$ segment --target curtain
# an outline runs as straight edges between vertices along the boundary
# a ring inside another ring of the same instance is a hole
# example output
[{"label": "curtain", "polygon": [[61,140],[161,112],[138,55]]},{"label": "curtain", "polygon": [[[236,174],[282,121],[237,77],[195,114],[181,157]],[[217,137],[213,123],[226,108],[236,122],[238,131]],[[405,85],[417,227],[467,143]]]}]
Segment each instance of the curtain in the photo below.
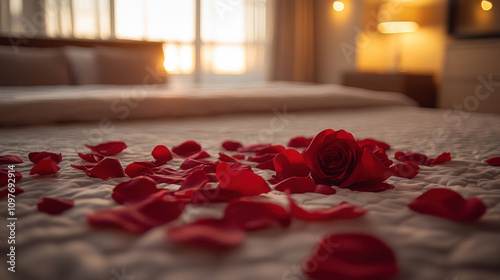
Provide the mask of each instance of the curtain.
[{"label": "curtain", "polygon": [[305,82],[315,82],[314,59],[315,59],[314,48],[314,5],[313,0],[274,0],[274,5],[273,9],[274,19],[271,58],[271,80],[283,80]]}]

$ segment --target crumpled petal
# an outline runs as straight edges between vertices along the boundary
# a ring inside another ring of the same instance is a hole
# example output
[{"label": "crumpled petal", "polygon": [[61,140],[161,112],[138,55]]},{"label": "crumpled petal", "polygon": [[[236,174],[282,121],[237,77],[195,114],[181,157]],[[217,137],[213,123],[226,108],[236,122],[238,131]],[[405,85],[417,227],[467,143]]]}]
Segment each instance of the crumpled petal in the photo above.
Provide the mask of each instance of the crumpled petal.
[{"label": "crumpled petal", "polygon": [[209,183],[209,178],[208,178],[206,173],[204,170],[200,169],[195,171],[188,175],[182,184],[178,191],[191,190],[199,189],[203,187],[207,184]]},{"label": "crumpled petal", "polygon": [[[9,170],[7,169],[0,169],[0,187],[3,186],[8,185],[9,181]],[[13,171],[15,172],[10,172],[14,174],[14,178],[11,177],[10,179],[15,179],[15,183],[17,184],[22,178],[23,177],[21,173],[17,171]]]},{"label": "crumpled petal", "polygon": [[348,219],[352,219],[360,217],[364,215],[368,210],[350,204],[346,202],[343,202],[336,206],[328,208],[313,210],[308,211],[297,205],[291,197],[292,196],[288,195],[290,206],[291,215],[296,218],[308,221],[329,220]]},{"label": "crumpled petal", "polygon": [[361,233],[341,233],[330,235],[324,238],[314,250],[312,256],[305,260],[305,264],[303,268],[304,273],[311,279],[320,280],[384,280],[391,279],[398,274],[398,265],[393,250],[379,239],[373,236]]},{"label": "crumpled petal", "polygon": [[443,188],[436,188],[427,191],[423,194],[411,201],[408,205],[409,208],[417,212],[424,214],[436,216],[460,222],[471,222],[478,221],[486,211],[486,205],[478,198],[473,198],[465,199],[458,193],[452,190]]},{"label": "crumpled petal", "polygon": [[95,146],[87,145],[85,145],[86,147],[95,152],[105,156],[108,156],[117,154],[124,150],[128,146],[123,142],[119,141],[116,141],[112,142],[102,143]]},{"label": "crumpled petal", "polygon": [[173,157],[170,151],[166,146],[162,145],[157,145],[152,151],[152,155],[155,160],[157,165],[161,165],[166,163],[172,159]]},{"label": "crumpled petal", "polygon": [[87,154],[82,153],[78,153],[78,156],[83,160],[90,163],[96,163],[100,161],[104,158],[104,156],[96,153],[85,153]]},{"label": "crumpled petal", "polygon": [[0,165],[5,164],[17,164],[22,163],[24,162],[22,158],[18,156],[12,155],[4,155],[0,156]]},{"label": "crumpled petal", "polygon": [[173,242],[188,245],[210,249],[219,250],[226,250],[237,246],[243,242],[245,237],[245,232],[238,228],[229,224],[222,220],[216,219],[201,219],[192,223],[172,228],[167,231],[167,239]]},{"label": "crumpled petal", "polygon": [[282,181],[275,185],[274,189],[283,192],[288,191],[291,193],[298,193],[315,192],[316,190],[316,185],[314,181],[310,178],[308,177],[291,177]]},{"label": "crumpled petal", "polygon": [[160,191],[156,186],[156,182],[152,179],[148,177],[143,176],[139,176],[128,180],[125,180],[116,185],[114,188],[111,196],[117,203],[124,204],[129,204],[138,202],[143,200]]},{"label": "crumpled petal", "polygon": [[263,178],[250,170],[242,169],[234,169],[226,162],[221,162],[217,167],[216,171],[216,175],[219,181],[218,188],[222,189],[226,189],[235,190],[240,192],[244,195],[249,196],[255,196],[260,194],[269,192],[271,190],[269,186]]},{"label": "crumpled petal", "polygon": [[55,161],[50,157],[46,157],[35,164],[32,168],[30,172],[30,175],[46,175],[53,174],[59,171],[60,169],[57,165]]},{"label": "crumpled petal", "polygon": [[415,163],[410,161],[405,161],[404,163],[400,163],[396,164],[392,167],[395,171],[395,175],[394,176],[411,179],[418,175],[419,166]]},{"label": "crumpled petal", "polygon": [[12,194],[17,195],[24,192],[24,189],[20,188],[22,187],[14,187],[14,192],[12,193],[10,192],[8,187],[7,187],[0,189],[0,198],[6,197],[9,195],[7,194]]},{"label": "crumpled petal", "polygon": [[98,227],[109,227],[120,228],[135,233],[143,233],[153,228],[167,223],[177,219],[184,210],[185,204],[170,195],[165,195],[166,191],[161,191],[140,202],[137,203],[110,209],[102,210],[87,215],[87,220],[91,226]]},{"label": "crumpled petal", "polygon": [[316,186],[315,194],[316,193],[327,195],[331,195],[336,194],[336,190],[330,186],[320,184]]},{"label": "crumpled petal", "polygon": [[62,160],[62,155],[44,151],[40,152],[35,152],[29,153],[28,158],[29,156],[30,161],[36,164],[37,163],[47,157],[49,157],[57,164],[61,162]]},{"label": "crumpled petal", "polygon": [[288,147],[297,148],[307,148],[310,144],[312,141],[314,137],[297,136],[289,140],[288,144],[287,145]]},{"label": "crumpled petal", "polygon": [[238,141],[232,140],[225,140],[222,144],[222,146],[225,150],[230,151],[236,151],[244,146]]},{"label": "crumpled petal", "polygon": [[99,178],[105,180],[112,178],[117,178],[124,177],[125,175],[124,171],[118,159],[114,158],[106,158],[96,164],[90,164],[81,166],[75,165],[71,165],[72,167],[83,170],[89,177]]},{"label": "crumpled petal", "polygon": [[269,227],[275,225],[279,225],[285,228],[289,226],[291,222],[289,213],[281,206],[276,204],[265,202],[255,201],[245,197],[231,201],[225,209],[223,220],[239,228],[246,230],[255,230]]},{"label": "crumpled petal", "polygon": [[309,168],[304,161],[302,154],[297,151],[293,149],[288,149],[275,156],[273,161],[275,167],[276,173],[273,177],[272,183],[276,183],[288,178],[293,177],[307,177],[311,172]]},{"label": "crumpled petal", "polygon": [[190,157],[191,156],[201,151],[201,145],[194,141],[189,140],[183,143],[178,146],[172,148],[172,152],[179,157],[184,158]]},{"label": "crumpled petal", "polygon": [[158,166],[155,164],[148,161],[140,161],[138,162],[134,162],[130,164],[126,167],[124,172],[131,178],[144,175],[150,175],[154,173],[152,169],[153,169]]},{"label": "crumpled petal", "polygon": [[69,199],[62,199],[58,198],[44,197],[37,205],[37,207],[39,211],[54,215],[58,215],[74,206],[74,201]]},{"label": "crumpled petal", "polygon": [[386,151],[391,149],[390,145],[385,142],[377,140],[371,138],[367,138],[365,139],[357,140],[358,145],[362,148],[365,146],[370,145],[372,145],[377,146]]},{"label": "crumpled petal", "polygon": [[500,157],[492,157],[486,160],[484,161],[487,163],[493,166],[500,166]]}]

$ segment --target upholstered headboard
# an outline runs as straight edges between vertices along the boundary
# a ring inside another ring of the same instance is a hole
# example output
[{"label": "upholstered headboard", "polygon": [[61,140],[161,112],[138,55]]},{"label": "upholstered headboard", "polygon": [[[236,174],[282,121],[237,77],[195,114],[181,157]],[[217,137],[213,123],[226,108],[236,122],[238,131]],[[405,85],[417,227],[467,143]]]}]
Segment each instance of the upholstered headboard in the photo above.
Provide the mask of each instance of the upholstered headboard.
[{"label": "upholstered headboard", "polygon": [[101,84],[142,84],[165,83],[166,79],[166,73],[163,67],[164,56],[162,42],[122,40],[105,40],[61,39],[0,37],[0,86],[62,85]]}]

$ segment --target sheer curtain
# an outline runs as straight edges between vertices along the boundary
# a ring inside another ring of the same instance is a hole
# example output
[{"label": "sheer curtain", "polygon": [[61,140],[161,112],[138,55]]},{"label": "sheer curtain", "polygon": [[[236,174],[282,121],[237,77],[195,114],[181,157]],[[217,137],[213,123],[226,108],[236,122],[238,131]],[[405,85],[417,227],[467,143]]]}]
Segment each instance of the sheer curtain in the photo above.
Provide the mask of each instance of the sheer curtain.
[{"label": "sheer curtain", "polygon": [[273,0],[274,4],[273,11],[274,18],[273,29],[271,59],[271,79],[276,80],[284,80],[306,82],[315,82],[314,58],[315,60],[314,48],[314,6],[313,0]]}]

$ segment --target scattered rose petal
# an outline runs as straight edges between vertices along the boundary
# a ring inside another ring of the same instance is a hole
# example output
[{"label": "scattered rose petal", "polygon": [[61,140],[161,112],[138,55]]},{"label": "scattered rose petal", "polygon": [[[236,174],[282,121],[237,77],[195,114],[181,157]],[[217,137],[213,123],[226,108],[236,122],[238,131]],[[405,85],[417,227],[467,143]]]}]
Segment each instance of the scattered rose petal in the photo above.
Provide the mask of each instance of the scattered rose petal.
[{"label": "scattered rose petal", "polygon": [[0,165],[3,164],[17,164],[22,163],[24,162],[22,158],[18,156],[12,155],[4,155],[0,156]]},{"label": "scattered rose petal", "polygon": [[198,160],[207,158],[211,157],[210,154],[209,154],[205,151],[201,151],[199,152],[198,152],[190,156],[189,157],[189,158]]},{"label": "scattered rose petal", "polygon": [[149,175],[153,174],[152,168],[156,168],[156,164],[146,161],[142,161],[140,162],[134,162],[128,165],[125,169],[125,174],[131,178],[133,178],[139,176],[145,175]]},{"label": "scattered rose petal", "polygon": [[78,153],[78,156],[83,160],[90,163],[96,163],[100,161],[104,158],[104,156],[96,153],[89,153],[85,154],[83,153]]},{"label": "scattered rose petal", "polygon": [[24,189],[21,188],[16,186],[15,188],[14,186],[14,192],[12,193],[10,192],[8,187],[7,187],[0,189],[0,198],[6,197],[9,195],[7,194],[12,194],[17,195],[24,192]]},{"label": "scattered rose petal", "polygon": [[118,159],[114,158],[106,158],[96,164],[82,165],[84,166],[71,165],[72,167],[83,170],[89,177],[99,178],[105,180],[112,178],[117,178],[124,177],[125,175],[124,171]]},{"label": "scattered rose petal", "polygon": [[370,145],[372,145],[377,146],[386,151],[391,149],[390,145],[382,141],[376,140],[371,138],[367,138],[365,139],[357,140],[358,145],[362,148],[365,146]]},{"label": "scattered rose petal", "polygon": [[234,158],[240,160],[244,160],[246,156],[241,154],[235,154],[231,156]]},{"label": "scattered rose petal", "polygon": [[204,205],[208,203],[217,202],[228,202],[235,199],[245,196],[240,192],[236,190],[225,189],[213,188],[214,189],[208,188],[203,188],[195,191],[192,195],[192,204],[199,205]]},{"label": "scattered rose petal", "polygon": [[62,199],[58,198],[44,197],[37,205],[37,207],[39,211],[54,215],[58,215],[74,206],[74,201],[69,199]]},{"label": "scattered rose petal", "polygon": [[57,165],[55,161],[50,157],[46,157],[38,162],[34,165],[30,172],[30,175],[46,175],[53,174],[59,171],[60,169]]},{"label": "scattered rose petal", "polygon": [[189,190],[199,189],[203,187],[208,183],[209,183],[209,179],[206,174],[207,173],[203,170],[196,170],[187,176],[185,180],[182,184],[178,191]]},{"label": "scattered rose petal", "polygon": [[393,168],[395,171],[395,176],[405,178],[411,179],[418,175],[419,166],[415,163],[410,161],[406,161],[403,163],[399,163],[394,165]]},{"label": "scattered rose petal", "polygon": [[255,144],[252,144],[242,147],[237,150],[238,152],[247,153],[256,152],[270,146],[269,144],[257,143],[253,143]]},{"label": "scattered rose petal", "polygon": [[[9,169],[0,169],[0,187],[3,186],[8,185],[9,182]],[[21,173],[17,171],[13,171],[15,172],[10,172],[14,174],[14,178],[10,177],[10,179],[15,179],[15,183],[19,182],[22,178],[23,177]]]},{"label": "scattered rose petal", "polygon": [[115,155],[115,154],[119,153],[124,150],[127,146],[124,142],[118,141],[114,141],[116,142],[110,142],[104,143],[94,146],[89,145],[85,145],[86,147],[95,152],[105,156]]},{"label": "scattered rose petal", "polygon": [[270,159],[270,160],[262,162],[256,165],[255,167],[259,169],[275,170],[274,163],[273,159]]},{"label": "scattered rose petal", "polygon": [[331,195],[336,194],[336,190],[333,187],[325,185],[319,184],[321,185],[317,185],[315,192],[316,193],[327,195]]},{"label": "scattered rose petal", "polygon": [[234,140],[225,140],[222,144],[222,146],[225,150],[230,151],[236,151],[244,146],[239,142]]},{"label": "scattered rose petal", "polygon": [[277,154],[287,149],[284,146],[280,145],[271,145],[266,147],[265,147],[256,151],[256,155],[259,156],[267,154]]},{"label": "scattered rose petal", "polygon": [[366,145],[362,147],[362,148],[370,150],[381,162],[381,163],[387,167],[390,167],[393,163],[393,161],[388,158],[388,156],[385,151],[381,148],[377,146],[371,145]]},{"label": "scattered rose petal", "polygon": [[250,170],[240,169],[232,169],[227,162],[222,162],[217,166],[216,175],[220,183],[219,184],[218,188],[222,189],[226,189],[235,190],[241,192],[243,195],[252,196],[258,195],[262,193],[266,193],[271,190],[269,186],[263,178]]},{"label": "scattered rose petal", "polygon": [[241,199],[234,200],[229,203],[225,210],[223,219],[230,224],[245,230],[255,230],[265,228],[274,225],[279,225],[285,228],[289,226],[291,222],[289,213],[281,206],[276,204],[265,202],[255,201],[248,198],[239,198]]},{"label": "scattered rose petal", "polygon": [[287,145],[288,147],[299,148],[306,148],[309,146],[313,139],[313,137],[310,137],[298,136],[289,140],[289,141]]},{"label": "scattered rose petal", "polygon": [[231,156],[221,152],[219,152],[219,158],[217,158],[221,161],[230,162],[236,162],[237,160],[237,159]]},{"label": "scattered rose petal", "polygon": [[377,238],[370,235],[359,233],[342,233],[330,235],[323,239],[320,243],[314,250],[314,254],[305,261],[303,271],[309,278],[317,280],[381,280],[392,279],[398,272],[398,265],[393,251],[383,242]]},{"label": "scattered rose petal", "polygon": [[312,210],[306,210],[297,205],[291,197],[292,196],[288,195],[290,206],[291,215],[296,218],[303,220],[310,221],[327,220],[350,219],[354,219],[363,216],[368,210],[350,204],[346,202],[342,202],[337,206],[332,206],[334,207]]},{"label": "scattered rose petal", "polygon": [[434,159],[431,159],[431,161],[429,165],[441,164],[446,162],[451,161],[451,154],[448,152],[444,152]]},{"label": "scattered rose petal", "polygon": [[201,145],[194,141],[187,141],[177,146],[172,148],[172,152],[179,157],[186,158],[191,156],[201,151]]},{"label": "scattered rose petal", "polygon": [[494,157],[490,158],[484,161],[487,163],[493,166],[500,166],[500,157]]},{"label": "scattered rose petal", "polygon": [[451,160],[451,154],[447,152],[444,152],[438,156],[439,157],[429,159],[427,156],[420,153],[406,153],[399,151],[398,150],[395,154],[395,158],[400,161],[409,161],[415,163],[419,165],[424,165],[429,166],[437,164],[442,164],[446,162]]},{"label": "scattered rose petal", "polygon": [[423,194],[413,200],[408,204],[409,208],[419,213],[441,217],[460,222],[473,222],[479,220],[486,211],[486,205],[478,198],[473,198],[465,199],[458,193],[450,189],[436,188],[427,191]]},{"label": "scattered rose petal", "polygon": [[156,186],[156,182],[152,179],[148,177],[143,176],[139,176],[128,180],[123,181],[116,185],[113,190],[112,194],[112,198],[118,203],[123,204],[127,204],[139,202],[160,191]]},{"label": "scattered rose petal", "polygon": [[161,191],[140,202],[111,209],[101,210],[88,215],[87,218],[89,224],[95,227],[109,227],[120,228],[135,233],[143,233],[153,228],[170,222],[178,218],[184,210],[184,203],[169,195],[165,195],[165,191]]},{"label": "scattered rose petal", "polygon": [[47,157],[49,157],[57,164],[61,162],[62,160],[62,155],[49,152],[41,151],[43,152],[35,152],[29,153],[29,155],[28,156],[31,162],[35,163],[35,164],[44,159]]},{"label": "scattered rose petal", "polygon": [[167,231],[167,239],[173,242],[205,248],[219,250],[224,250],[232,248],[242,243],[245,237],[245,232],[238,228],[226,223],[225,221],[216,219],[202,219],[192,223],[172,228]]},{"label": "scattered rose petal", "polygon": [[169,161],[173,158],[171,153],[169,149],[166,146],[162,145],[157,145],[152,151],[152,153],[151,153],[154,159],[156,160],[158,166],[168,162]]},{"label": "scattered rose petal", "polygon": [[184,160],[184,161],[180,166],[180,167],[182,170],[186,170],[199,166],[206,166],[208,165],[216,167],[217,163],[209,161],[205,161],[194,159],[190,157],[189,157]]},{"label": "scattered rose petal", "polygon": [[275,189],[276,190],[284,192],[288,190],[291,193],[298,193],[315,192],[316,190],[316,185],[312,179],[308,177],[290,177],[280,182],[274,187]]},{"label": "scattered rose petal", "polygon": [[264,154],[259,156],[251,157],[248,158],[249,161],[253,162],[262,163],[260,162],[265,162],[271,160],[273,160],[275,158],[276,154],[272,153],[267,153],[269,154]]},{"label": "scattered rose petal", "polygon": [[278,182],[291,177],[306,177],[310,174],[310,169],[305,163],[302,155],[297,151],[293,149],[288,149],[275,156],[274,160],[273,160],[276,172],[273,178],[275,182]]}]

